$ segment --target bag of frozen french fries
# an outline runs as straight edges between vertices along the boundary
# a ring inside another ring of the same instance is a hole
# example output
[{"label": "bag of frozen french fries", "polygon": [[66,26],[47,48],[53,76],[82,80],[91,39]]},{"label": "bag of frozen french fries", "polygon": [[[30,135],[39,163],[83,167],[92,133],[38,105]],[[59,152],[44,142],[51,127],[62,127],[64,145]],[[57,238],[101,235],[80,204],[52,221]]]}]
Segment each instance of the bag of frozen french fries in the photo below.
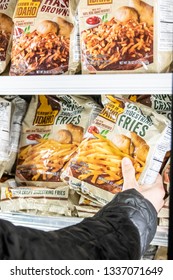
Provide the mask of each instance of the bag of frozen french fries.
[{"label": "bag of frozen french fries", "polygon": [[112,96],[108,96],[110,102],[106,104],[104,108],[96,118],[91,126],[89,126],[83,140],[77,148],[76,152],[65,167],[61,175],[62,179],[70,184],[71,187],[78,191],[96,199],[104,205],[112,199],[114,195],[122,191],[123,180],[121,162],[124,157],[130,158],[135,169],[135,175],[139,184],[150,184],[154,182],[159,172],[166,152],[170,150],[171,134],[170,121],[165,117],[157,113],[150,108],[141,104],[133,102],[124,98],[117,98]]},{"label": "bag of frozen french fries", "polygon": [[10,60],[11,52],[12,39],[13,29],[13,21],[12,19],[13,15],[17,0],[11,0],[5,1],[7,0],[1,0],[0,3],[0,73],[4,72]]},{"label": "bag of frozen french fries", "polygon": [[145,105],[150,107],[158,113],[163,115],[167,117],[170,121],[171,120],[172,110],[172,95],[170,94],[145,94],[143,95],[129,95],[128,98],[133,101],[138,102]]},{"label": "bag of frozen french fries", "polygon": [[71,156],[76,150],[84,135],[88,126],[99,113],[101,108],[90,96],[60,95],[55,96],[49,95],[33,95],[23,122],[16,168],[16,180],[18,184],[44,186],[45,187],[55,187],[64,185],[60,178],[61,168],[67,163]]},{"label": "bag of frozen french fries", "polygon": [[66,0],[57,1],[55,0],[19,0],[17,3],[13,18],[14,22],[14,28],[12,52],[10,75],[49,75],[70,74],[74,74],[79,71],[80,58],[79,57],[78,28],[77,7],[79,0],[74,1]]},{"label": "bag of frozen french fries", "polygon": [[[158,113],[163,115],[169,119],[170,120],[171,120],[172,110],[172,95],[170,94],[136,94],[123,94],[115,96],[124,97],[134,102],[138,102],[151,108]],[[110,101],[106,97],[106,95],[101,95],[101,102],[103,106]]]},{"label": "bag of frozen french fries", "polygon": [[15,187],[11,187],[4,183],[5,184],[1,184],[1,193],[0,206],[1,212],[20,212],[38,215],[55,216],[65,215],[66,216],[71,216],[71,212],[68,206],[68,196],[69,190],[68,186],[64,186],[60,188],[51,189],[45,188],[40,188],[31,186]]},{"label": "bag of frozen french fries", "polygon": [[95,73],[95,74],[110,73],[139,73],[162,72],[170,72],[170,66],[173,58],[172,51],[172,38],[170,35],[172,28],[172,11],[173,5],[172,0],[165,1],[145,0],[89,0],[82,0],[79,4],[79,19],[81,43],[81,50],[82,74]]}]

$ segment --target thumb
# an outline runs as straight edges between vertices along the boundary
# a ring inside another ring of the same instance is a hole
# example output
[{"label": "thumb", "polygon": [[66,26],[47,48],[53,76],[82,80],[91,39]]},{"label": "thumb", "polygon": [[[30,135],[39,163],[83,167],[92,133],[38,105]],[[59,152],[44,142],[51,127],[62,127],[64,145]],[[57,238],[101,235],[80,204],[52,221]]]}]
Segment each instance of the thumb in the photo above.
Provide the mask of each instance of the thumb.
[{"label": "thumb", "polygon": [[123,190],[134,188],[135,188],[139,185],[138,184],[135,177],[135,170],[131,161],[129,158],[126,157],[122,159],[122,172],[124,181],[123,186]]}]

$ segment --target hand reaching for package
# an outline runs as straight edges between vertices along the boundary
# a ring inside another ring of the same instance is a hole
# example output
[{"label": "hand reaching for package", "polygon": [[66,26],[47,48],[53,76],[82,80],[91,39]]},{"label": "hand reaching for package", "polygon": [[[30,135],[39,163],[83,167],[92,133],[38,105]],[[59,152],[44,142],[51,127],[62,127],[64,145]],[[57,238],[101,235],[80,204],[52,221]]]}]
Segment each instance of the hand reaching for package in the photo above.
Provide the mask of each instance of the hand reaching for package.
[{"label": "hand reaching for package", "polygon": [[122,170],[124,181],[123,187],[123,191],[129,189],[134,188],[139,192],[147,199],[152,203],[158,213],[160,209],[161,209],[164,203],[164,199],[165,191],[163,185],[162,177],[159,173],[156,180],[153,184],[149,185],[150,184],[140,185],[138,184],[135,177],[135,170],[130,159],[125,157],[122,161]]}]

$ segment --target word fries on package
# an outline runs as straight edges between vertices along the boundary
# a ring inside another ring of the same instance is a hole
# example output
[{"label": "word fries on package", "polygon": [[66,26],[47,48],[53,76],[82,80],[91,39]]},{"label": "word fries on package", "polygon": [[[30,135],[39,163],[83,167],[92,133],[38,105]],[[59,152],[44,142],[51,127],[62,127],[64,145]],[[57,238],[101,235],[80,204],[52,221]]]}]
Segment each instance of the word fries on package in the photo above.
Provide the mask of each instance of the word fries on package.
[{"label": "word fries on package", "polygon": [[171,134],[170,121],[165,117],[160,115],[147,106],[133,102],[124,98],[117,98],[112,96],[108,96],[109,101],[100,113],[95,119],[92,125],[88,127],[83,140],[79,145],[76,152],[65,167],[63,172],[61,178],[69,183],[71,187],[80,192],[86,194],[104,204],[111,200],[114,195],[122,190],[123,182],[121,164],[123,157],[128,157],[132,162],[135,169],[135,175],[138,182],[149,184],[154,182],[161,168],[166,152],[170,150]]},{"label": "word fries on package", "polygon": [[28,181],[30,185],[43,186],[46,181],[46,186],[51,187],[64,185],[60,177],[61,170],[68,161],[73,153],[75,152],[79,144],[82,140],[88,126],[96,115],[100,112],[101,108],[90,96],[71,96],[67,95],[65,96],[37,95],[32,97],[30,104],[23,123],[17,161],[16,174],[16,181],[20,184],[28,185]]}]

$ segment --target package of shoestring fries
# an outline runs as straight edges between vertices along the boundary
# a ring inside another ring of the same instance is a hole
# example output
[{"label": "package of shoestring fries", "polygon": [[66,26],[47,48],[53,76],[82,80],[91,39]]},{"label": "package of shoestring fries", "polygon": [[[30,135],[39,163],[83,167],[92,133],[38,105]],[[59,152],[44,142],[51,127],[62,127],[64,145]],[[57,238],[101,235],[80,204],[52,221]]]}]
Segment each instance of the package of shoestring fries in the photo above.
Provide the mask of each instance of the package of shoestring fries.
[{"label": "package of shoestring fries", "polygon": [[71,216],[71,211],[68,202],[69,189],[68,186],[65,186],[52,189],[48,188],[31,186],[11,187],[10,183],[5,182],[0,185],[1,188],[0,205],[1,212],[13,212],[38,215],[43,216]]},{"label": "package of shoestring fries", "polygon": [[[122,95],[116,95],[116,97],[121,97],[129,99],[134,102],[140,103],[149,107],[153,109],[152,110],[158,113],[159,114],[163,115],[169,119],[171,122],[172,112],[172,95],[170,94],[140,94],[142,95],[134,94],[124,95],[120,94]],[[171,145],[169,152],[168,150],[163,161],[161,171],[161,173],[165,165],[170,157],[171,151]],[[105,96],[107,95],[101,95],[101,104],[104,106],[110,100]]]},{"label": "package of shoestring fries", "polygon": [[135,103],[125,98],[118,98],[108,95],[109,102],[104,107],[100,113],[95,119],[92,125],[89,126],[84,136],[83,140],[78,147],[75,153],[65,167],[60,177],[77,191],[86,194],[90,197],[95,199],[104,205],[112,199],[115,194],[122,191],[123,181],[121,162],[124,157],[128,157],[132,162],[135,169],[135,176],[139,184],[150,184],[154,182],[159,172],[166,152],[170,149],[171,135],[170,121],[165,117],[157,113],[150,108],[142,104]]},{"label": "package of shoestring fries", "polygon": [[101,107],[90,96],[68,95],[34,95],[32,98],[23,122],[18,155],[17,159],[16,174],[15,178],[19,185],[39,186],[50,187],[55,187],[65,185],[60,178],[61,169],[68,161],[79,145],[88,126],[92,123],[94,118],[99,114]]},{"label": "package of shoestring fries", "polygon": [[[171,120],[172,114],[172,95],[170,94],[154,94],[148,93],[150,94],[140,94],[124,95],[120,95],[121,97],[125,97],[135,102],[138,102],[147,106],[148,106],[157,112],[157,113],[161,114],[165,116],[170,120]],[[101,96],[102,102],[104,104],[106,103],[106,99],[104,95]]]}]

